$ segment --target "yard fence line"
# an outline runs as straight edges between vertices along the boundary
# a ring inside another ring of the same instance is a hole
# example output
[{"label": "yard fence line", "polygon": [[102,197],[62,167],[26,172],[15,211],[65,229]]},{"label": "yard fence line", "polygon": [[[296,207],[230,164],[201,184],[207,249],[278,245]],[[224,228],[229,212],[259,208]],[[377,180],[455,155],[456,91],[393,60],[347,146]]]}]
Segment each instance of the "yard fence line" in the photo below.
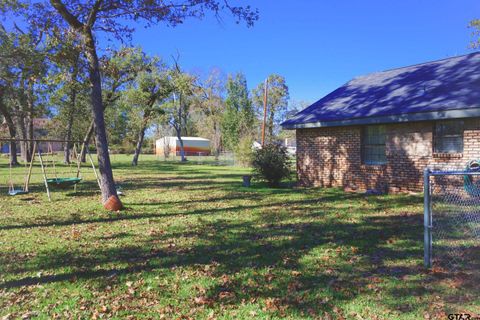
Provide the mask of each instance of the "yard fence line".
[{"label": "yard fence line", "polygon": [[[233,152],[222,152],[217,156],[212,155],[208,155],[203,152],[198,152],[195,154],[191,152],[186,156],[189,163],[202,164],[207,164],[227,166],[234,166],[238,165],[236,157]],[[163,156],[164,155],[158,156],[157,154],[157,159],[164,161],[180,161],[181,157],[176,155],[167,157]]]},{"label": "yard fence line", "polygon": [[[206,164],[224,166],[235,166],[244,167],[247,165],[241,161],[242,158],[236,155],[235,152],[227,151],[223,151],[216,157],[213,155],[205,155],[205,153],[201,152],[194,154],[191,151],[186,157],[189,163],[198,164]],[[156,159],[163,161],[180,161],[181,157],[178,155],[165,157],[164,155],[156,155]],[[296,169],[296,158],[294,155],[290,155],[289,164],[293,173]]]},{"label": "yard fence line", "polygon": [[437,267],[452,270],[477,270],[480,265],[480,171],[450,170],[432,170],[427,167],[424,171],[424,264],[426,268]]}]

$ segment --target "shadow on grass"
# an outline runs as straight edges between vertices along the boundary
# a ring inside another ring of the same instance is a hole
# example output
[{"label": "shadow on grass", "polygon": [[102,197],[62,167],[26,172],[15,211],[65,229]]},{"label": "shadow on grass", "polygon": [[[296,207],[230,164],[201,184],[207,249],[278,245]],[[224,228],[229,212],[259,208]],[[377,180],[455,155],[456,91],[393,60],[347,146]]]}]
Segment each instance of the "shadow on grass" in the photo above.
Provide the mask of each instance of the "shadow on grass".
[{"label": "shadow on grass", "polygon": [[[440,280],[435,276],[427,274],[421,265],[422,251],[422,214],[373,216],[366,213],[357,223],[324,214],[327,210],[335,210],[328,205],[332,201],[354,201],[363,195],[333,193],[317,198],[290,202],[288,207],[297,207],[304,210],[307,215],[319,218],[308,222],[282,223],[282,212],[268,212],[257,215],[249,222],[230,220],[201,221],[198,226],[164,234],[152,234],[146,241],[130,245],[107,249],[92,248],[86,254],[73,250],[69,252],[45,252],[32,259],[29,263],[8,272],[12,274],[27,271],[31,272],[48,271],[48,275],[21,278],[0,283],[2,289],[78,279],[93,279],[106,285],[111,277],[135,273],[183,267],[190,267],[202,270],[204,265],[214,265],[210,275],[222,280],[209,287],[205,295],[212,304],[238,304],[258,298],[272,299],[276,312],[305,312],[319,316],[325,311],[331,312],[340,301],[349,301],[362,294],[375,294],[377,280],[402,279],[423,275],[426,279],[409,281],[409,288],[383,288],[383,305],[399,312],[416,312],[417,305],[395,303],[397,299],[412,295],[420,297],[435,293],[426,284]],[[238,212],[250,209],[281,206],[282,202],[265,204],[256,204],[226,208],[194,210],[178,213],[162,213],[139,215],[125,215],[103,219],[99,218],[83,221],[68,221],[26,226],[30,227],[87,223],[108,223],[113,221],[182,215],[210,215],[228,211]],[[368,201],[383,209],[404,206],[404,198],[387,199],[382,197],[370,197]],[[154,247],[152,243],[160,243],[179,238],[196,239],[192,247]],[[325,260],[317,256],[319,247],[324,254],[326,246],[331,252],[329,258]],[[12,253],[4,255],[1,259],[22,260]],[[51,275],[52,271],[63,268],[74,271]],[[329,301],[320,303],[318,293],[331,297]],[[125,232],[121,232],[108,238],[124,238],[130,235]],[[306,267],[303,259],[316,257],[312,265]],[[113,265],[122,265],[122,267],[109,267]],[[472,293],[477,289],[473,288],[468,293]]]},{"label": "shadow on grass", "polygon": [[[160,218],[180,216],[199,215],[212,215],[225,212],[241,212],[245,210],[268,208],[285,205],[285,202],[276,202],[264,204],[238,205],[221,208],[213,208],[189,210],[187,209],[178,211],[167,210],[170,212],[152,213],[133,213],[133,206],[147,206],[151,204],[147,203],[126,203],[127,207],[126,210],[119,213],[113,214],[105,212],[105,216],[97,217],[90,219],[86,219],[76,216],[72,219],[62,220],[55,220],[39,223],[31,223],[12,225],[1,225],[0,230],[23,229],[27,229],[40,227],[63,226],[67,226],[79,224],[104,223],[120,221],[136,220],[156,218]],[[206,203],[218,201],[222,201],[228,199],[245,199],[245,196],[236,194],[223,197],[211,198],[204,200],[194,200],[178,202],[155,202],[150,205],[161,207],[163,205],[176,204],[180,203],[184,204],[193,203]],[[319,199],[308,199],[304,200],[290,201],[288,205],[295,206],[303,206],[311,204],[323,204],[341,199],[341,196],[335,194],[330,196],[326,196]],[[261,199],[259,195],[248,195],[249,200]],[[345,199],[354,199],[351,197],[362,197],[359,195],[345,195]]]},{"label": "shadow on grass", "polygon": [[[40,270],[51,270],[67,267],[78,271],[55,275],[48,275],[37,277],[30,277],[3,283],[0,287],[7,288],[77,279],[98,279],[125,274],[186,266],[217,265],[212,275],[219,278],[226,275],[229,280],[211,287],[205,295],[215,303],[224,303],[219,297],[226,292],[230,294],[230,304],[239,304],[254,297],[274,298],[279,307],[303,311],[315,310],[315,314],[333,309],[334,304],[319,304],[316,295],[312,292],[320,287],[333,294],[336,301],[353,299],[360,292],[352,288],[367,288],[368,278],[392,273],[396,276],[415,274],[419,273],[419,268],[405,268],[398,272],[381,269],[381,262],[372,265],[368,262],[359,264],[357,273],[352,274],[352,266],[348,262],[349,256],[338,258],[334,264],[330,263],[319,264],[315,271],[302,269],[301,259],[317,246],[329,243],[345,246],[357,246],[354,235],[369,231],[368,246],[361,247],[357,255],[370,255],[372,250],[381,245],[383,238],[375,236],[375,231],[389,232],[391,227],[398,231],[399,220],[393,219],[373,222],[367,219],[360,225],[337,222],[325,223],[299,223],[274,226],[264,225],[265,217],[259,217],[257,221],[246,223],[237,223],[221,221],[207,223],[191,235],[199,238],[199,244],[191,248],[153,249],[147,244],[104,250],[93,250],[86,256],[73,252],[64,253],[54,252],[40,256],[34,265]],[[421,248],[402,248],[382,250],[382,259],[415,259],[421,255]],[[127,267],[102,269],[103,264],[120,264],[129,263]],[[266,269],[272,270],[271,279],[258,271]],[[405,236],[412,236],[412,228],[405,228]],[[169,236],[174,238],[185,234],[174,234]],[[334,238],[330,237],[332,232],[338,235]]]},{"label": "shadow on grass", "polygon": [[[426,272],[422,266],[422,253],[423,221],[420,213],[409,212],[407,207],[422,202],[419,196],[392,197],[342,193],[338,190],[326,190],[321,193],[316,189],[270,189],[261,184],[256,184],[251,188],[240,187],[241,174],[222,174],[214,175],[184,166],[172,166],[172,170],[195,172],[193,176],[180,175],[176,178],[162,177],[155,179],[150,177],[118,180],[126,192],[159,188],[178,188],[206,190],[219,190],[228,194],[184,201],[162,201],[162,197],[154,197],[146,203],[124,201],[130,210],[116,215],[104,214],[86,219],[75,215],[63,220],[0,226],[0,230],[71,226],[82,224],[108,224],[113,222],[160,218],[170,219],[179,216],[199,216],[197,225],[162,234],[154,233],[142,241],[110,248],[92,246],[86,252],[76,248],[67,252],[49,251],[27,258],[14,252],[6,252],[0,255],[0,264],[13,261],[20,262],[4,271],[12,279],[0,283],[0,289],[10,289],[24,286],[78,280],[95,280],[100,285],[108,285],[109,278],[136,273],[145,273],[182,267],[193,268],[201,275],[206,274],[220,280],[211,285],[204,295],[213,305],[228,304],[237,305],[259,298],[272,299],[271,308],[281,315],[285,312],[307,313],[320,318],[324,311],[332,311],[339,302],[351,301],[360,295],[376,295],[376,290],[381,290],[382,298],[380,303],[393,310],[416,313],[420,304],[398,303],[406,297],[425,297],[436,293],[430,284],[445,280],[440,275]],[[355,208],[355,221],[348,217],[348,211],[337,205],[368,199],[369,208]],[[198,209],[189,209],[189,205],[197,204],[226,203],[233,200],[229,207]],[[173,246],[157,245],[182,238],[191,239],[192,246]],[[124,231],[97,239],[104,241],[127,239],[131,234]],[[380,288],[378,281],[388,282],[393,279],[399,282],[408,281],[408,286]],[[228,214],[240,214],[247,211],[253,211],[249,221],[226,219]],[[90,182],[77,195],[93,195],[96,183]],[[464,295],[476,296],[478,285],[465,285]],[[150,164],[147,169],[169,170],[169,164]],[[305,221],[290,222],[286,217],[299,212]],[[301,200],[282,201],[282,195],[303,195]],[[14,277],[22,272],[39,273],[37,277]],[[380,212],[394,208],[400,213],[385,215]],[[143,207],[155,207],[155,212],[141,212]],[[244,204],[237,204],[234,200],[249,200]],[[204,266],[215,266],[206,272]],[[451,297],[458,296],[458,291],[453,291]],[[199,218],[215,216],[215,220]],[[273,195],[278,196],[274,201],[268,198]],[[180,204],[184,207],[169,208]]]}]

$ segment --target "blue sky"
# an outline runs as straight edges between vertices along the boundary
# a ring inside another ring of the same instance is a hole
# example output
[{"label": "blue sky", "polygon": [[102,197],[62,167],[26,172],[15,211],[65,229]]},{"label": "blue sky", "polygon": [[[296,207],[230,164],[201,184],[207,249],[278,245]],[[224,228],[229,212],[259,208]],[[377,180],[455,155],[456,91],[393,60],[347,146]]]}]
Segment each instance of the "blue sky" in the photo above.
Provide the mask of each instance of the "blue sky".
[{"label": "blue sky", "polygon": [[271,73],[277,73],[286,77],[292,99],[313,102],[357,75],[468,53],[472,30],[467,28],[468,22],[475,17],[480,17],[480,2],[476,0],[406,0],[399,1],[357,0],[342,1],[334,0],[321,1],[315,0],[285,0],[239,1],[231,0],[236,4],[249,3],[260,9],[260,19],[253,28],[237,25],[226,16],[222,24],[212,18],[201,21],[189,20],[184,25],[174,28],[158,26],[147,29],[138,28],[132,43],[142,46],[147,52],[168,58],[177,51],[181,54],[181,65],[190,70],[207,72],[212,67],[220,68],[227,73],[241,71],[246,74],[250,89],[255,86]]}]

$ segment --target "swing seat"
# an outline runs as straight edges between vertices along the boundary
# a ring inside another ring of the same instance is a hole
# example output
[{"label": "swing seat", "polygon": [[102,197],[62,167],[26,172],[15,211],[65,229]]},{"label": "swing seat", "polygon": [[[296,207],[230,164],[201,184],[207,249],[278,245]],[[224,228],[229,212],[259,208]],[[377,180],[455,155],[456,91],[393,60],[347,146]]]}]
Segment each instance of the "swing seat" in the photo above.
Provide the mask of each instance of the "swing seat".
[{"label": "swing seat", "polygon": [[13,190],[9,190],[8,195],[12,196],[23,195],[30,193],[21,189],[15,189]]},{"label": "swing seat", "polygon": [[82,179],[80,178],[54,178],[50,179],[47,179],[47,184],[48,182],[49,186],[55,187],[60,189],[64,189],[75,185],[79,183]]}]

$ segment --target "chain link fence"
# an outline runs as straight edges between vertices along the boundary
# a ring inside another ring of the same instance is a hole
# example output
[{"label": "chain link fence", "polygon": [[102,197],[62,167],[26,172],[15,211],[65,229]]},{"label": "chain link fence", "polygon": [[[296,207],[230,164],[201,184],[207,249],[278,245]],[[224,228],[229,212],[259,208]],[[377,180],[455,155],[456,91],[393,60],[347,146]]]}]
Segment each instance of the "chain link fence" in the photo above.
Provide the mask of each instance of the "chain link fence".
[{"label": "chain link fence", "polygon": [[477,270],[480,266],[480,171],[433,171],[426,169],[424,173],[424,196],[425,256],[425,263],[426,267],[442,268],[451,271],[460,271]]},{"label": "chain link fence", "polygon": [[[245,163],[245,156],[241,157],[233,152],[228,151],[224,151],[215,156],[210,154],[206,154],[201,152],[195,153],[190,152],[186,157],[189,163],[193,164],[208,165],[228,166],[241,167],[250,167],[250,165]],[[167,157],[163,155],[155,155],[156,159],[162,161],[172,161],[179,162],[182,158],[178,155],[171,155]],[[296,172],[296,154],[289,152],[289,163],[292,174]]]},{"label": "chain link fence", "polygon": [[[233,152],[220,152],[218,156],[216,156],[200,152],[194,153],[190,152],[186,157],[189,163],[196,164],[203,164],[225,166],[236,166],[240,165],[237,160],[237,158]],[[171,155],[167,157],[163,156],[158,156],[157,154],[156,159],[163,161],[180,161],[181,157],[178,155]]]}]

